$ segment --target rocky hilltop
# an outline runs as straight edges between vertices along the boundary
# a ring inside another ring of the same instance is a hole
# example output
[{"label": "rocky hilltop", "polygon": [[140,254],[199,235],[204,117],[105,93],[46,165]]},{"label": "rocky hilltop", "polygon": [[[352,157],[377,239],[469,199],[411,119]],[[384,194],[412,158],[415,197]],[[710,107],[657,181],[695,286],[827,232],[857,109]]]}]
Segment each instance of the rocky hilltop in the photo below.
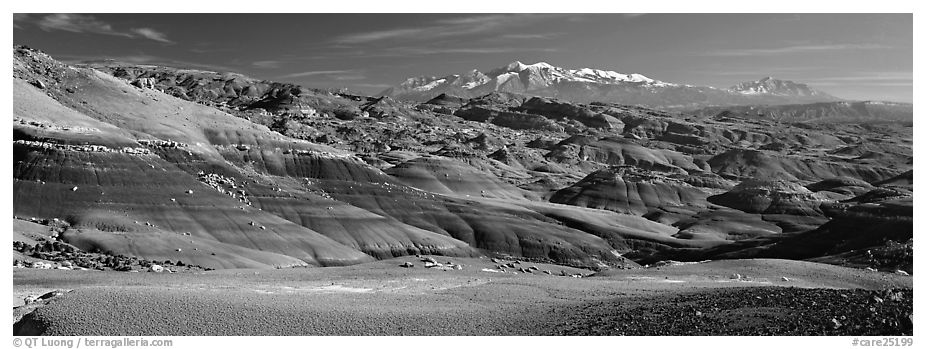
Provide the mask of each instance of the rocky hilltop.
[{"label": "rocky hilltop", "polygon": [[[522,89],[555,91],[581,77],[602,89],[649,90],[639,98],[662,98],[664,91],[689,91],[690,87],[660,82],[641,75],[589,70],[564,70],[544,64],[513,64],[485,74],[474,72],[453,82],[415,81],[407,86],[431,86],[417,103],[385,96],[373,97],[255,79],[238,74],[105,62],[70,67],[35,49],[14,46],[13,188],[15,217],[59,224],[54,240],[85,252],[172,261],[209,268],[349,265],[408,255],[490,256],[599,269],[634,267],[659,261],[756,256],[801,259],[884,269],[907,268],[906,260],[866,259],[868,249],[877,257],[912,241],[912,124],[794,122],[788,118],[749,118],[722,112],[697,114],[663,111],[604,99],[594,102],[522,94]],[[805,251],[804,241],[835,247]],[[498,76],[508,76],[500,89],[478,90],[499,82]],[[733,96],[731,91],[702,89],[718,96]]]}]

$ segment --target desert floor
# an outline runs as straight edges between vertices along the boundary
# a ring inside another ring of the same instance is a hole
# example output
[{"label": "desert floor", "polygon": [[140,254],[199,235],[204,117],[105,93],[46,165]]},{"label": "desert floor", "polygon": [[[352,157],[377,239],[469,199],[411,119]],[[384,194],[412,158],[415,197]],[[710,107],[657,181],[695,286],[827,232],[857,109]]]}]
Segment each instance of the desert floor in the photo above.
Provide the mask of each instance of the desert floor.
[{"label": "desert floor", "polygon": [[[14,327],[14,334],[77,335],[622,335],[741,335],[758,334],[817,335],[912,334],[912,277],[808,262],[769,259],[716,261],[594,273],[586,270],[524,262],[495,273],[497,264],[486,258],[433,257],[439,262],[463,265],[461,270],[426,269],[418,257],[405,257],[346,267],[279,269],[242,269],[187,273],[141,273],[64,270],[14,269],[14,306],[22,306],[24,297],[59,290],[70,292],[14,309],[14,317],[23,318]],[[587,275],[581,278],[560,276],[562,272]],[[412,269],[399,267],[404,261],[416,264]],[[531,274],[516,271],[536,266]]]}]

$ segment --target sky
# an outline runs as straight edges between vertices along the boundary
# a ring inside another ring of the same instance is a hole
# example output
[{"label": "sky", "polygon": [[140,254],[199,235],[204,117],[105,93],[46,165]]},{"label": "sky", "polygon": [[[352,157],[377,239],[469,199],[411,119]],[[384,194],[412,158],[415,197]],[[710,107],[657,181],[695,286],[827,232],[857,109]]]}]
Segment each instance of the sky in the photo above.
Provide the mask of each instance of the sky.
[{"label": "sky", "polygon": [[913,102],[913,14],[462,14],[18,14],[13,15],[13,43],[31,46],[69,63],[102,59],[240,73],[256,78],[322,88],[343,88],[372,95],[414,76],[440,76],[465,73],[474,69],[485,72],[517,60],[528,64],[542,61],[568,69],[593,68],[640,74],[666,82],[723,88],[768,76],[804,83],[843,99]]}]

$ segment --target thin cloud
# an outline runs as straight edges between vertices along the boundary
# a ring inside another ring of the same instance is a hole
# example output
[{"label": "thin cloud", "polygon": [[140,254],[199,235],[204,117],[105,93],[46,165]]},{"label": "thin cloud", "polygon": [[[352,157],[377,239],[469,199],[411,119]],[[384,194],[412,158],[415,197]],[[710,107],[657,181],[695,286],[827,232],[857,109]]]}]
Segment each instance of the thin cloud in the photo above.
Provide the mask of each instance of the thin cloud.
[{"label": "thin cloud", "polygon": [[903,81],[895,82],[879,82],[857,81],[845,81],[841,82],[835,81],[812,81],[808,84],[815,86],[845,86],[849,85],[854,86],[895,87],[912,87],[913,85],[912,81],[908,81],[904,82]]},{"label": "thin cloud", "polygon": [[37,23],[38,27],[46,31],[52,31],[57,30],[78,33],[92,33],[108,35],[113,35],[130,37],[131,34],[117,31],[109,24],[99,20],[92,16],[79,14],[52,14],[41,18]]},{"label": "thin cloud", "polygon": [[818,72],[827,69],[827,67],[809,66],[803,66],[799,67],[758,67],[754,69],[744,70],[703,70],[692,72],[699,75],[716,76],[743,76],[752,77],[783,74],[788,74],[810,72]]},{"label": "thin cloud", "polygon": [[888,71],[884,72],[859,72],[852,75],[842,76],[833,76],[808,79],[808,83],[819,86],[840,86],[844,85],[867,86],[905,87],[913,85],[913,77],[912,72],[900,71]]},{"label": "thin cloud", "polygon": [[378,31],[355,34],[348,35],[335,39],[335,43],[346,44],[357,44],[383,40],[401,38],[413,37],[423,33],[425,29],[407,28],[405,29],[399,29]]},{"label": "thin cloud", "polygon": [[489,24],[493,24],[496,22],[510,18],[510,15],[479,15],[477,16],[473,16],[452,18],[442,19],[435,21],[435,23],[446,25],[470,25]]},{"label": "thin cloud", "polygon": [[352,74],[348,75],[335,75],[333,76],[333,80],[340,81],[350,81],[363,80],[367,78],[365,75],[359,74]]},{"label": "thin cloud", "polygon": [[164,43],[174,43],[168,39],[166,34],[151,28],[131,28],[127,31],[115,29],[112,25],[101,20],[91,15],[77,14],[50,14],[33,21],[33,16],[26,15],[14,16],[14,26],[16,26],[16,22],[23,23],[34,21],[36,26],[45,31],[63,31],[75,33],[87,33],[134,38],[143,38]]},{"label": "thin cloud", "polygon": [[486,54],[501,53],[524,52],[556,52],[555,48],[520,48],[498,47],[475,47],[467,48],[463,47],[447,48],[412,47],[402,47],[392,49],[391,53],[403,56],[408,55],[425,55],[448,54]]},{"label": "thin cloud", "polygon": [[913,72],[895,71],[890,71],[888,72],[862,72],[849,76],[836,76],[816,78],[817,81],[857,81],[864,82],[887,81],[909,81],[911,84],[913,79]]},{"label": "thin cloud", "polygon": [[238,50],[234,48],[221,47],[211,47],[204,44],[199,44],[204,46],[202,47],[195,47],[187,49],[191,52],[201,54],[208,53],[231,52],[237,52]]},{"label": "thin cloud", "polygon": [[713,51],[700,53],[701,56],[758,56],[779,55],[805,53],[841,51],[866,50],[874,50],[891,48],[886,46],[877,44],[835,44],[831,45],[807,45],[791,46],[775,48],[734,49],[715,50]]},{"label": "thin cloud", "polygon": [[345,45],[362,44],[380,41],[421,41],[439,38],[455,37],[494,32],[509,28],[520,26],[540,20],[549,18],[554,15],[518,14],[507,14],[503,15],[484,15],[442,19],[434,21],[432,25],[413,28],[400,28],[360,33],[345,35],[332,39],[332,43]]},{"label": "thin cloud", "polygon": [[296,73],[289,74],[281,76],[280,78],[291,78],[311,76],[327,75],[350,74],[355,74],[354,70],[325,70],[321,71],[308,71]]},{"label": "thin cloud", "polygon": [[23,13],[14,13],[13,16],[13,27],[16,29],[23,29],[23,27],[19,25],[22,23],[28,22],[31,18],[31,14]]},{"label": "thin cloud", "polygon": [[265,69],[273,69],[281,67],[281,66],[283,62],[275,60],[265,60],[263,61],[256,61],[252,63],[252,65],[258,68]]},{"label": "thin cloud", "polygon": [[497,37],[494,39],[501,40],[544,40],[553,38],[561,35],[564,33],[526,33],[524,34],[505,34]]},{"label": "thin cloud", "polygon": [[145,54],[138,54],[134,55],[112,56],[62,55],[56,57],[63,62],[70,64],[83,64],[106,61],[111,61],[142,65],[152,65],[167,66],[184,69],[201,69],[219,72],[233,72],[237,70],[230,67],[220,65],[180,60]]},{"label": "thin cloud", "polygon": [[548,52],[558,52],[558,49],[547,47],[527,47],[523,48],[509,47],[483,47],[479,46],[471,47],[442,47],[420,46],[396,46],[373,51],[365,50],[348,50],[333,52],[323,55],[317,55],[310,57],[303,57],[300,59],[341,59],[347,57],[386,58],[436,55],[459,54],[486,54],[509,53]]},{"label": "thin cloud", "polygon": [[149,28],[135,28],[131,30],[131,31],[143,37],[153,40],[166,43],[173,43],[173,41],[169,40],[165,34],[156,30]]}]

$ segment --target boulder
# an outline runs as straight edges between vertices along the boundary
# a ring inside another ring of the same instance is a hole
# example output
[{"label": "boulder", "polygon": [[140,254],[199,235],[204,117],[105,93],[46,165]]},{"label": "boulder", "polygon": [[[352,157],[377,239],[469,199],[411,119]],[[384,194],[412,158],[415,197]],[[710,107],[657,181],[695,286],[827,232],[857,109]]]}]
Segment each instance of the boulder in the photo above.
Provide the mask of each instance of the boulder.
[{"label": "boulder", "polygon": [[37,298],[41,300],[46,300],[55,297],[59,296],[64,294],[66,292],[59,290],[54,290],[56,291],[51,291],[42,295]]},{"label": "boulder", "polygon": [[156,79],[152,77],[153,78],[140,78],[133,80],[130,84],[136,87],[141,88],[154,89],[156,85]]},{"label": "boulder", "polygon": [[39,296],[35,295],[29,295],[23,299],[24,303],[28,305],[29,304],[36,302],[38,299],[39,301]]}]

